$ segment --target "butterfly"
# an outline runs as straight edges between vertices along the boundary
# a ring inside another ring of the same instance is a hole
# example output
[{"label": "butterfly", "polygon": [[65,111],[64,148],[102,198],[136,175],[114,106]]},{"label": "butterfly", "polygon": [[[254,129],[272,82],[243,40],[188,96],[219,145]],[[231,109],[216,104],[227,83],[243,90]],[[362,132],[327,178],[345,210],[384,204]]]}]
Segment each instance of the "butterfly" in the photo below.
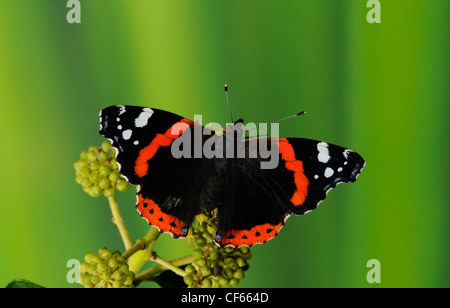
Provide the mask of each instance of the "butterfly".
[{"label": "butterfly", "polygon": [[[176,238],[185,238],[196,215],[205,211],[217,210],[217,228],[214,241],[220,247],[230,246],[235,247],[264,243],[275,237],[291,215],[303,215],[313,210],[326,198],[329,191],[341,183],[355,181],[365,165],[364,159],[355,151],[326,142],[302,138],[268,138],[246,139],[242,129],[243,119],[236,120],[224,130],[219,132],[171,112],[154,108],[120,105],[108,107],[100,111],[100,134],[110,140],[116,151],[116,161],[123,176],[130,184],[137,186],[137,210],[149,224]],[[272,166],[263,168],[263,164],[271,162]]]}]

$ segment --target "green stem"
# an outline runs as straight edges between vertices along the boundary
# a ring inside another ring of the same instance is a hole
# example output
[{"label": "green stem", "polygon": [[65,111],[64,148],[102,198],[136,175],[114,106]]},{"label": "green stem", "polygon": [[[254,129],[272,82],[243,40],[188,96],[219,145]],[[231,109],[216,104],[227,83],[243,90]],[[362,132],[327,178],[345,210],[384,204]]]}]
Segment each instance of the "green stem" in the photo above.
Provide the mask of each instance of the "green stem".
[{"label": "green stem", "polygon": [[150,258],[150,260],[155,262],[159,264],[172,271],[178,275],[183,277],[186,276],[186,272],[173,264],[171,262],[164,259],[156,255],[156,253],[153,253]]},{"label": "green stem", "polygon": [[144,244],[144,248],[134,250],[130,250],[130,253],[124,252],[124,258],[125,256],[129,257],[128,261],[128,265],[130,270],[137,274],[142,267],[149,259],[156,241],[161,234],[157,228],[151,227],[149,231],[142,240]]},{"label": "green stem", "polygon": [[145,243],[143,239],[138,239],[135,243],[134,245],[124,252],[122,256],[126,259],[127,259],[138,251],[145,249],[146,247]]},{"label": "green stem", "polygon": [[126,249],[130,249],[133,245],[134,244],[131,238],[127,228],[126,229],[125,223],[121,215],[118,204],[114,196],[110,197],[108,197],[108,199],[111,210],[113,217],[113,221],[116,225],[118,228],[119,232],[121,236]]},{"label": "green stem", "polygon": [[[150,280],[157,274],[164,271],[169,270],[169,268],[165,267],[166,266],[159,264],[161,265],[156,266],[144,271],[136,276],[135,282],[134,282],[136,287],[137,286],[145,282]],[[191,255],[180,258],[169,261],[165,261],[168,262],[171,266],[172,267],[177,267],[179,271],[180,269],[178,267],[192,263],[197,257],[193,255]],[[161,258],[158,259],[162,260]],[[183,272],[185,275],[184,271]]]},{"label": "green stem", "polygon": [[155,245],[156,241],[161,234],[161,233],[157,228],[153,227],[152,226],[146,235],[145,235],[143,239],[146,246],[146,249],[152,250],[154,245]]}]

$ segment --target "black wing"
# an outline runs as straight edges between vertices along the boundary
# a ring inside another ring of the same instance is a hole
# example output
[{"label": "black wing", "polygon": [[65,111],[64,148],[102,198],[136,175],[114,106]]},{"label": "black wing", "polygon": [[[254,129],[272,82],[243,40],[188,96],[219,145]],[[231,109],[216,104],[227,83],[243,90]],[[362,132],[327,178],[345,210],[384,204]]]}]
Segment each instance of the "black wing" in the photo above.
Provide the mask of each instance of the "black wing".
[{"label": "black wing", "polygon": [[206,135],[202,138],[207,138],[215,133],[191,121],[175,114],[157,109],[132,106],[112,106],[100,111],[100,134],[111,140],[113,146],[117,152],[116,159],[121,173],[131,184],[138,185],[137,194],[137,209],[143,218],[150,224],[157,227],[161,232],[166,232],[175,237],[185,237],[194,218],[200,211],[203,196],[202,192],[208,184],[208,178],[213,165],[210,159],[194,158],[193,148],[187,151],[188,157],[175,158],[172,152],[172,146],[175,141],[180,142],[184,138],[185,144],[180,144],[179,148],[193,142],[195,129],[206,130]]},{"label": "black wing", "polygon": [[274,140],[271,146],[277,148],[278,164],[274,169],[262,169],[260,164],[263,160],[259,154],[257,158],[229,159],[223,162],[225,167],[218,169],[222,171],[223,203],[218,204],[219,227],[214,241],[221,246],[249,246],[259,243],[263,243],[276,236],[286,220],[291,214],[302,215],[316,208],[319,203],[326,198],[328,192],[338,184],[344,182],[354,182],[361,171],[365,163],[361,156],[354,151],[338,146],[319,141],[297,138],[282,138]]}]

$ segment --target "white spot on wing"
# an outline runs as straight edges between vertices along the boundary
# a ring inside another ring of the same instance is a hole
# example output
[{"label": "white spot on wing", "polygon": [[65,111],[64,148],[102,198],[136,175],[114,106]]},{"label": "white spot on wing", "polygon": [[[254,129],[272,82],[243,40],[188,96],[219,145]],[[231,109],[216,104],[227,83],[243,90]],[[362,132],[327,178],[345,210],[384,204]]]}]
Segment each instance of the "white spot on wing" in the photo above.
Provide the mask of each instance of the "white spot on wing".
[{"label": "white spot on wing", "polygon": [[334,173],[334,170],[332,168],[328,167],[325,169],[324,176],[327,178],[331,177]]},{"label": "white spot on wing", "polygon": [[143,127],[147,125],[148,123],[148,119],[152,116],[154,112],[152,109],[148,108],[144,108],[143,110],[135,120],[135,127]]},{"label": "white spot on wing", "polygon": [[123,139],[126,140],[130,139],[130,138],[132,134],[132,130],[130,129],[128,129],[124,131],[123,130],[122,135]]},{"label": "white spot on wing", "polygon": [[352,150],[346,149],[343,153],[344,157],[347,159],[348,159],[348,155],[350,152],[354,152]]},{"label": "white spot on wing", "polygon": [[328,147],[328,144],[324,142],[321,142],[317,144],[317,149],[319,152],[318,156],[318,160],[323,163],[327,163],[330,159]]}]

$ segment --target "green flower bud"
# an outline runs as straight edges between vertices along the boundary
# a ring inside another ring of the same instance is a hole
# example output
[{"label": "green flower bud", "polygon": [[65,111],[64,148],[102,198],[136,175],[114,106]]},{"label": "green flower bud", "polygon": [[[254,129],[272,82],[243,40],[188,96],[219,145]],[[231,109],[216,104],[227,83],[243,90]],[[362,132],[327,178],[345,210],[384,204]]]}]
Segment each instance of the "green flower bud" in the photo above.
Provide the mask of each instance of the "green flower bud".
[{"label": "green flower bud", "polygon": [[220,268],[217,262],[213,262],[209,264],[213,276],[216,276],[220,275],[221,271],[222,271],[221,266]]},{"label": "green flower bud", "polygon": [[103,192],[103,190],[100,186],[96,185],[94,185],[90,188],[89,193],[89,195],[92,197],[96,197],[100,196]]},{"label": "green flower bud", "polygon": [[101,165],[99,168],[99,173],[100,175],[105,177],[109,175],[111,172],[111,168],[109,166],[105,165]]},{"label": "green flower bud", "polygon": [[241,257],[239,257],[235,259],[236,263],[238,266],[239,267],[241,268],[246,266],[247,265],[247,261],[243,258]]},{"label": "green flower bud", "polygon": [[107,271],[103,272],[102,271],[101,277],[103,281],[108,281],[112,280],[112,273],[111,273]]},{"label": "green flower bud", "polygon": [[117,270],[117,271],[121,271],[122,273],[126,274],[130,271],[129,270],[128,264],[124,263],[126,264],[121,264]]},{"label": "green flower bud", "polygon": [[112,148],[111,143],[107,140],[106,140],[102,143],[101,148],[102,148],[104,152],[109,152]]},{"label": "green flower bud", "polygon": [[90,174],[89,179],[93,184],[94,182],[94,184],[99,182],[101,178],[99,174],[100,173],[94,172]]},{"label": "green flower bud", "polygon": [[224,251],[228,254],[230,254],[234,252],[235,250],[235,248],[228,246],[224,248]]},{"label": "green flower bud", "polygon": [[100,162],[106,161],[108,159],[108,155],[105,151],[101,150],[100,150],[97,155]]},{"label": "green flower bud", "polygon": [[239,269],[236,269],[233,275],[233,277],[239,280],[242,280],[244,277],[244,272],[242,268],[237,268]]},{"label": "green flower bud", "polygon": [[106,271],[108,268],[108,263],[106,261],[102,261],[98,263],[97,266],[97,271],[102,272]]},{"label": "green flower bud", "polygon": [[120,178],[120,173],[118,171],[114,171],[110,173],[108,177],[111,182],[116,183]]},{"label": "green flower bud", "polygon": [[87,273],[91,274],[91,275],[96,273],[96,265],[94,264],[90,264],[92,263],[88,264],[87,269]]},{"label": "green flower bud", "polygon": [[135,278],[135,276],[134,271],[133,273],[132,271],[127,273],[123,283],[124,283],[124,285],[130,286],[132,285]]},{"label": "green flower bud", "polygon": [[111,258],[108,262],[108,264],[109,268],[114,269],[116,269],[119,265],[119,263],[117,259],[115,258]]},{"label": "green flower bud", "polygon": [[99,262],[100,260],[100,258],[95,254],[91,252],[87,252],[89,253],[86,253],[84,258],[86,263],[91,263],[95,264]]},{"label": "green flower bud", "polygon": [[219,251],[218,248],[217,250],[213,250],[211,251],[209,256],[209,260],[215,261],[219,261],[217,260],[221,259],[222,255]]},{"label": "green flower bud", "polygon": [[112,258],[112,253],[108,248],[104,247],[103,247],[98,250],[98,254],[103,260],[107,261]]},{"label": "green flower bud", "polygon": [[75,163],[76,165],[76,169],[81,170],[82,168],[86,168],[88,165],[89,164],[87,160],[85,159],[81,159]]},{"label": "green flower bud", "polygon": [[230,268],[225,268],[223,272],[223,276],[226,278],[232,278],[234,274],[234,271]]},{"label": "green flower bud", "polygon": [[229,284],[229,280],[223,277],[220,277],[218,281],[219,281],[220,286],[224,287],[228,287],[230,286]]},{"label": "green flower bud", "polygon": [[[111,168],[114,170],[118,170],[119,168],[117,162],[114,160],[116,159],[112,159],[110,163]],[[115,157],[115,155],[110,155],[113,157]]]},{"label": "green flower bud", "polygon": [[91,284],[91,279],[90,275],[86,273],[82,273],[79,280],[80,284],[85,285],[87,285]]},{"label": "green flower bud", "polygon": [[99,186],[103,189],[107,189],[111,187],[111,182],[106,178],[101,178],[98,183]]},{"label": "green flower bud", "polygon": [[193,252],[193,257],[194,255],[195,259],[199,259],[203,257],[203,251],[200,249],[195,249]]},{"label": "green flower bud", "polygon": [[98,171],[101,165],[99,161],[96,160],[91,162],[89,168],[90,166],[91,171]]},{"label": "green flower bud", "polygon": [[198,267],[201,267],[206,265],[206,260],[202,258],[198,259],[194,261],[193,262],[194,265]]},{"label": "green flower bud", "polygon": [[88,159],[87,158],[88,151],[84,150],[86,151],[82,151],[80,154],[80,159],[84,160]]},{"label": "green flower bud", "polygon": [[202,282],[202,286],[205,288],[211,288],[213,285],[212,280],[208,278],[205,278]]},{"label": "green flower bud", "polygon": [[194,242],[197,247],[204,247],[206,244],[206,239],[200,236],[198,236],[198,237],[194,239]]},{"label": "green flower bud", "polygon": [[195,267],[190,264],[186,266],[184,270],[185,270],[186,274],[192,274],[196,272]]},{"label": "green flower bud", "polygon": [[85,178],[84,177],[81,181],[81,184],[83,188],[89,188],[93,186],[93,184],[89,179]]},{"label": "green flower bud", "polygon": [[109,197],[111,197],[115,195],[115,191],[116,191],[114,187],[111,187],[104,190],[104,196],[108,198]]},{"label": "green flower bud", "polygon": [[203,276],[207,276],[211,275],[211,271],[209,267],[205,265],[201,267],[200,270],[200,271]]},{"label": "green flower bud", "polygon": [[80,176],[76,176],[76,180],[75,178],[76,183],[82,185],[82,184],[85,179],[86,178],[84,178]]},{"label": "green flower bud", "polygon": [[121,271],[117,270],[113,273],[113,279],[117,281],[120,281],[124,279],[125,278],[125,274]]},{"label": "green flower bud", "polygon": [[241,246],[239,249],[240,252],[245,255],[246,254],[250,253],[250,248],[246,246]]},{"label": "green flower bud", "polygon": [[229,280],[229,285],[232,287],[234,287],[238,285],[239,284],[239,280],[234,278],[233,278]]},{"label": "green flower bud", "polygon": [[113,288],[121,288],[123,286],[123,282],[121,281],[117,281],[117,280],[113,282]]},{"label": "green flower bud", "polygon": [[116,186],[117,190],[121,191],[125,191],[127,189],[131,187],[131,185],[125,180],[118,180]]},{"label": "green flower bud", "polygon": [[221,286],[219,282],[219,280],[213,279],[211,279],[212,283],[212,288],[220,288]]},{"label": "green flower bud", "polygon": [[119,261],[117,262],[122,263],[126,260],[125,259],[120,253],[115,256],[115,258]]},{"label": "green flower bud", "polygon": [[194,283],[194,276],[191,274],[184,276],[183,281],[184,279],[184,282],[188,285],[190,285]]},{"label": "green flower bud", "polygon": [[81,273],[85,273],[89,270],[88,269],[89,264],[85,262],[81,262],[80,264],[80,268],[79,268]]},{"label": "green flower bud", "polygon": [[121,253],[121,252],[117,250],[113,250],[115,251],[112,251],[113,256],[115,257],[122,254]]},{"label": "green flower bud", "polygon": [[233,266],[235,263],[235,261],[233,257],[227,257],[224,259],[224,263],[228,266]]},{"label": "green flower bud", "polygon": [[79,176],[83,177],[84,178],[89,178],[90,174],[90,171],[86,168],[84,168],[79,171]]},{"label": "green flower bud", "polygon": [[95,150],[89,150],[86,157],[89,161],[93,161],[97,159],[97,152],[96,154]]},{"label": "green flower bud", "polygon": [[91,276],[91,283],[95,285],[99,283],[101,280],[100,276],[96,275],[92,275],[94,276]]}]

